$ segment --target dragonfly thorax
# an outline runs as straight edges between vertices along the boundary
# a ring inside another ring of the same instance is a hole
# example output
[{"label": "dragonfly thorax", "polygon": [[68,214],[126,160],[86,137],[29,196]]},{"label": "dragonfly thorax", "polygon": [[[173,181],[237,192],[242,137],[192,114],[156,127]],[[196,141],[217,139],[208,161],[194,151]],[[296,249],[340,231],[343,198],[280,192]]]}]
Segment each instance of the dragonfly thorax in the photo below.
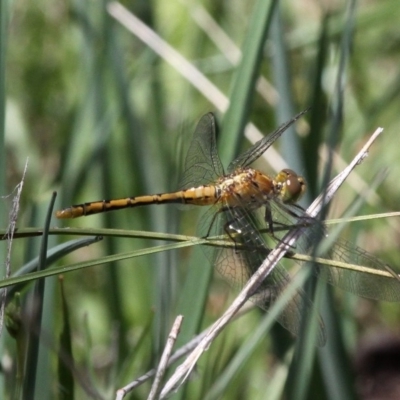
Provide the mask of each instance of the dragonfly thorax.
[{"label": "dragonfly thorax", "polygon": [[270,198],[276,195],[273,179],[259,171],[251,168],[244,169],[237,169],[234,173],[225,176],[218,181],[216,185],[217,190],[216,193],[219,200],[224,202],[231,206],[234,206],[252,203],[258,203],[260,205]]},{"label": "dragonfly thorax", "polygon": [[285,169],[278,173],[274,179],[258,170],[250,168],[237,170],[233,173],[222,178],[216,183],[216,197],[230,206],[247,205],[261,205],[274,198],[286,203],[292,204],[298,201],[305,191],[306,187],[304,179],[293,171],[289,169]]}]

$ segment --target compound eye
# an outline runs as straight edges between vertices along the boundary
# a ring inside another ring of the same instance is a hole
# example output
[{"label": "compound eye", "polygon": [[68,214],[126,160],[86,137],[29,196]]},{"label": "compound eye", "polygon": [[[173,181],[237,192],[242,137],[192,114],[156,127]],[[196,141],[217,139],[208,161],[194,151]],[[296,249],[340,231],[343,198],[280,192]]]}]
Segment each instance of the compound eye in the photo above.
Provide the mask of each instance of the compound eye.
[{"label": "compound eye", "polygon": [[282,183],[281,193],[280,194],[281,198],[284,203],[296,203],[301,197],[304,193],[306,189],[305,181],[303,177],[299,176],[293,171],[289,169],[286,169],[281,171],[278,175],[279,177],[278,181]]},{"label": "compound eye", "polygon": [[303,187],[302,185],[297,178],[298,177],[290,176],[286,181],[286,187],[288,202],[292,203],[296,202],[300,198],[303,193]]}]

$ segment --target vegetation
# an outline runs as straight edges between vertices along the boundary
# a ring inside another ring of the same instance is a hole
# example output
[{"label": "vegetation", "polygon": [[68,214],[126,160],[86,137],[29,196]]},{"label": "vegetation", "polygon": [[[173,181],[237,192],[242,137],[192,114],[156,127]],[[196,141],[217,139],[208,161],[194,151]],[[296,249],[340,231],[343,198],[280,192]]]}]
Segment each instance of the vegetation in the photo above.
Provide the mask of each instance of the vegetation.
[{"label": "vegetation", "polygon": [[[282,168],[283,161],[306,177],[309,192],[301,205],[306,206],[320,193],[326,182],[348,164],[378,125],[385,129],[367,157],[337,193],[328,213],[331,217],[374,214],[398,210],[400,164],[398,160],[399,100],[398,24],[400,11],[397,0],[335,2],[325,7],[324,2],[230,1],[154,1],[150,2],[62,1],[9,2],[2,0],[0,54],[0,143],[2,211],[2,232],[15,221],[18,229],[13,240],[3,241],[2,259],[7,260],[8,245],[11,249],[11,274],[28,273],[38,266],[45,271],[1,282],[19,284],[9,289],[6,314],[7,331],[2,332],[2,373],[0,381],[1,399],[115,398],[115,392],[157,365],[176,315],[185,316],[175,348],[179,348],[220,317],[236,293],[212,269],[199,246],[192,246],[175,235],[196,235],[197,208],[182,212],[172,205],[147,207],[69,220],[46,220],[53,191],[58,191],[54,209],[88,201],[177,190],[186,151],[198,119],[213,110],[222,124],[218,144],[224,166],[250,145],[242,132],[250,120],[265,135],[310,105],[312,110],[276,142],[277,155],[270,150],[257,165],[271,175]],[[373,331],[398,329],[400,305],[371,302],[321,285],[320,305],[329,340],[323,349],[309,344],[315,338],[310,332],[295,340],[279,326],[270,327],[272,319],[256,308],[228,325],[199,361],[195,371],[172,398],[209,399],[353,399],[356,380],[349,366],[361,340]],[[397,238],[400,230],[397,219],[374,219],[346,224],[341,235],[398,269]],[[148,398],[152,379],[125,395],[130,399]]]}]

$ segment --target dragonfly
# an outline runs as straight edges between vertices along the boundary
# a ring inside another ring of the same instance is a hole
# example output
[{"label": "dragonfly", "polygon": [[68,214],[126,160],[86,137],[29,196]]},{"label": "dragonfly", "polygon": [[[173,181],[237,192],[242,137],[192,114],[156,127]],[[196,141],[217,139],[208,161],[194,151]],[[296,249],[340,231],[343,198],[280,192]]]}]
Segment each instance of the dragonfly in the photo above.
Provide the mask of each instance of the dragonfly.
[{"label": "dragonfly", "polygon": [[[217,151],[216,134],[217,126],[215,116],[210,112],[201,118],[196,128],[186,156],[184,172],[179,190],[174,192],[89,202],[71,206],[55,212],[58,219],[68,219],[121,209],[156,204],[178,203],[210,207],[199,222],[199,236],[205,238],[220,238],[223,234],[232,245],[223,247],[202,246],[206,255],[221,275],[236,289],[241,289],[262,263],[275,243],[281,239],[286,231],[301,220],[306,221],[304,231],[294,250],[299,253],[310,254],[318,238],[327,235],[325,226],[317,220],[306,216],[304,211],[297,203],[306,190],[305,179],[289,168],[281,170],[274,178],[251,166],[278,138],[308,110],[304,110],[269,135],[261,139],[229,164],[226,173]],[[345,269],[320,263],[314,266],[313,272],[332,285],[366,298],[388,301],[400,301],[400,281],[386,275],[373,275],[357,270]],[[267,312],[293,279],[280,261],[250,298],[256,304]],[[324,257],[344,263],[360,265],[381,272],[391,271],[385,263],[362,249],[340,238]],[[298,289],[276,319],[285,328],[295,336],[299,334],[304,313],[315,309],[312,301],[302,289]],[[317,345],[324,346],[326,339],[325,327],[320,319],[317,335]]]}]

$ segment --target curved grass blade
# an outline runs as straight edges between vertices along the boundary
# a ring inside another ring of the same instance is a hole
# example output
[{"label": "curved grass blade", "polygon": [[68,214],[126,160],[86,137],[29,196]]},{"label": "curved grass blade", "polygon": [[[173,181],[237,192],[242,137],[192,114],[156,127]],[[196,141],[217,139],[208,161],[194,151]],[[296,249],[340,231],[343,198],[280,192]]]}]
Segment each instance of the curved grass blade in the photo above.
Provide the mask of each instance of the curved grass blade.
[{"label": "curved grass blade", "polygon": [[50,268],[43,271],[32,272],[22,276],[5,279],[0,282],[0,288],[31,281],[38,279],[56,275],[94,266],[127,259],[138,257],[145,255],[186,247],[193,246],[197,244],[203,244],[207,241],[204,239],[199,239],[196,241],[189,241],[160,246],[156,246],[131,252],[117,254],[83,262],[76,263],[65,266]]},{"label": "curved grass blade", "polygon": [[[89,238],[73,240],[67,242],[57,246],[47,251],[46,258],[46,268],[49,268],[51,265],[62,257],[80,248],[85,247],[92,244],[97,242],[103,238],[99,237],[96,237],[94,238]],[[10,278],[16,278],[20,276],[23,276],[30,272],[38,270],[39,256],[34,259],[18,270]],[[19,285],[12,286],[7,293],[7,297],[8,301],[16,292],[21,291],[24,286],[27,282],[25,282]],[[0,294],[3,292],[0,290]]]}]

